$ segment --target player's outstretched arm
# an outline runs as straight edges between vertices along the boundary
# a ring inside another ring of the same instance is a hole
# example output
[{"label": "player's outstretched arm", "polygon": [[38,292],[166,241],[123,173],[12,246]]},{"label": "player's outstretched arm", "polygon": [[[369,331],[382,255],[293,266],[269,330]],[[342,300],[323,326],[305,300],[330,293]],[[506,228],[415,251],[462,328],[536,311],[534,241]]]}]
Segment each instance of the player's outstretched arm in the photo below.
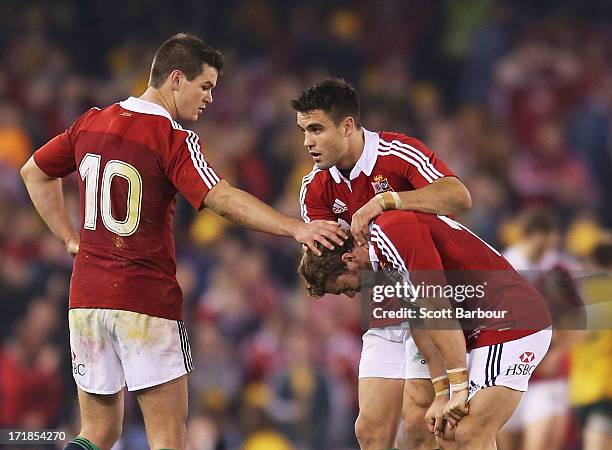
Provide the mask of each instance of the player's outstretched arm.
[{"label": "player's outstretched arm", "polygon": [[245,226],[251,229],[276,235],[292,237],[297,241],[308,246],[315,254],[320,255],[320,251],[316,247],[315,241],[330,249],[334,249],[334,243],[340,246],[347,237],[338,223],[330,221],[314,221],[306,224],[299,220],[282,214],[245,191],[233,187],[223,180],[214,186],[204,199],[204,205],[210,208],[218,214],[239,225]]},{"label": "player's outstretched arm", "polygon": [[436,180],[425,186],[415,190],[396,193],[385,192],[377,195],[369,201],[353,215],[351,223],[351,231],[359,245],[367,243],[366,235],[369,223],[385,210],[390,209],[412,210],[441,215],[451,215],[463,212],[471,208],[471,198],[468,190],[458,178],[451,176],[447,176]]},{"label": "player's outstretched arm", "polygon": [[61,179],[48,176],[46,173],[41,170],[35,162],[32,156],[22,168],[20,172],[32,201],[39,214],[56,237],[63,241],[69,254],[75,255],[79,248],[79,236],[73,226],[65,207],[62,189]]}]

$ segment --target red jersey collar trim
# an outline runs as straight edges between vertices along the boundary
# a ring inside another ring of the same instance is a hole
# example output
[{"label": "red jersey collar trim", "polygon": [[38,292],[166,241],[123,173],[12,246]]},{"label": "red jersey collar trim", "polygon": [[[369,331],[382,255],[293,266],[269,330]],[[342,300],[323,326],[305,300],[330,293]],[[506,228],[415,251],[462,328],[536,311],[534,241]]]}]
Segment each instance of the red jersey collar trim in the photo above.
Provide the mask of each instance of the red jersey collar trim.
[{"label": "red jersey collar trim", "polygon": [[[350,182],[359,176],[363,172],[366,176],[370,176],[372,172],[377,159],[379,142],[380,138],[378,133],[369,131],[363,128],[365,141],[363,150],[360,157],[351,171],[349,177]],[[346,179],[341,174],[339,170],[336,166],[332,166],[329,170],[332,177],[336,183],[340,183],[342,179]]]},{"label": "red jersey collar trim", "polygon": [[159,105],[155,103],[139,98],[134,97],[130,97],[118,104],[124,109],[134,112],[146,114],[162,116],[167,118],[171,121],[173,120],[170,114],[166,109]]}]

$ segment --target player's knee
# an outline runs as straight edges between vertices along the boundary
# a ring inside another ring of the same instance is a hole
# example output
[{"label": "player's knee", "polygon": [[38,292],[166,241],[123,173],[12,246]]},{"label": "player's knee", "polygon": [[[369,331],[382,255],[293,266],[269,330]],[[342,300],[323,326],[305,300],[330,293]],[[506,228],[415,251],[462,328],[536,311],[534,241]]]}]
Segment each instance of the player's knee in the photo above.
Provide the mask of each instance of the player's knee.
[{"label": "player's knee", "polygon": [[408,404],[405,403],[402,412],[402,417],[405,430],[416,429],[426,429],[425,419],[425,415],[429,407],[430,402],[425,400],[421,402],[415,402]]},{"label": "player's knee", "polygon": [[370,415],[368,416],[360,413],[355,423],[355,433],[361,448],[371,448],[374,446],[383,446],[380,448],[391,445],[394,441],[397,428],[396,425],[388,423],[381,418]]},{"label": "player's knee", "polygon": [[431,443],[433,438],[427,429],[425,422],[425,414],[432,401],[433,393],[431,392],[431,383],[426,386],[418,380],[416,381],[407,381],[404,395],[405,395],[402,414],[403,423],[402,428],[404,441],[408,449],[419,448],[426,443]]},{"label": "player's knee", "polygon": [[147,436],[148,442],[151,449],[181,449],[185,448],[186,434],[186,428],[185,423],[176,423],[169,426],[157,429],[154,431],[148,429]]},{"label": "player's knee", "polygon": [[433,438],[427,429],[425,422],[424,417],[426,411],[419,408],[413,408],[409,411],[405,411],[403,415],[402,430],[404,435],[403,439],[406,445],[406,448],[410,450],[418,448],[429,441],[433,442]]},{"label": "player's knee", "polygon": [[458,446],[454,437],[454,433],[447,432],[440,435],[437,441],[441,450],[462,450]]},{"label": "player's knee", "polygon": [[455,430],[454,440],[457,448],[470,448],[476,446],[481,446],[489,442],[494,442],[495,436],[495,432],[492,431],[473,420],[461,420]]}]

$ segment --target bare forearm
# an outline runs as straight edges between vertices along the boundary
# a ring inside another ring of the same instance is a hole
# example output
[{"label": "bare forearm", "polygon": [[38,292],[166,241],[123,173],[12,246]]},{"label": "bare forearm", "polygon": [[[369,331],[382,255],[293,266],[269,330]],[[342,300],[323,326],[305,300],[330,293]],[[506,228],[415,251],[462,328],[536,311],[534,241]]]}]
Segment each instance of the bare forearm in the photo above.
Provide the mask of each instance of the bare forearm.
[{"label": "bare forearm", "polygon": [[205,197],[204,204],[209,207],[218,214],[239,225],[245,226],[254,230],[282,236],[293,236],[292,227],[296,223],[301,224],[301,222],[278,212],[268,205],[262,202],[250,194],[239,189],[234,188],[225,182],[221,182],[225,185],[218,185]]},{"label": "bare forearm", "polygon": [[78,238],[77,234],[66,210],[63,196],[61,179],[42,178],[30,173],[22,171],[22,175],[27,189],[31,199],[37,211],[54,235],[60,239],[65,243]]},{"label": "bare forearm", "polygon": [[431,379],[446,375],[446,367],[441,355],[437,348],[430,338],[427,331],[423,329],[411,329],[412,336],[416,345],[426,362],[430,372]]},{"label": "bare forearm", "polygon": [[466,350],[465,339],[462,330],[436,330],[428,329],[427,333],[432,342],[438,350],[444,363],[446,369],[465,367],[467,366],[466,357]]},{"label": "bare forearm", "polygon": [[443,215],[448,215],[457,214],[463,212],[471,207],[471,198],[467,189],[456,177],[445,177],[439,179],[428,185],[412,191],[398,192],[401,201],[403,210],[411,210]]},{"label": "bare forearm", "polygon": [[241,190],[232,187],[227,182],[223,181],[216,185],[206,196],[203,203],[218,214],[237,224],[245,226],[251,229],[276,235],[293,237],[296,241],[307,246],[311,251],[320,256],[322,251],[318,248],[319,244],[329,249],[333,249],[334,245],[342,245],[344,239],[348,238],[338,223],[319,220],[306,224],[299,220],[280,213],[251,195]]},{"label": "bare forearm", "polygon": [[[448,315],[435,314],[431,317],[441,317],[439,318],[427,318],[423,320],[423,323],[429,338],[438,351],[444,363],[445,369],[449,369],[461,367],[466,367],[466,344],[465,339],[461,325],[458,320]],[[430,312],[440,312],[451,311],[454,309],[447,298],[421,298],[418,301],[420,307],[425,309]]]}]

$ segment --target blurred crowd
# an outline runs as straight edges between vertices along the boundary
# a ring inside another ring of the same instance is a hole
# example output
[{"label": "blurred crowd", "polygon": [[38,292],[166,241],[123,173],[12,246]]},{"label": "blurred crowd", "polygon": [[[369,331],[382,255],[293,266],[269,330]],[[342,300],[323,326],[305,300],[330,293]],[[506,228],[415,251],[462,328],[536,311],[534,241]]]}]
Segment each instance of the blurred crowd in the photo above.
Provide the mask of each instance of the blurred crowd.
[{"label": "blurred crowd", "polygon": [[[76,393],[71,372],[66,309],[72,259],[39,220],[17,172],[34,150],[65,129],[90,106],[104,106],[145,91],[151,57],[162,40],[179,31],[192,31],[223,50],[227,66],[213,94],[214,102],[197,124],[185,124],[200,135],[207,160],[224,178],[288,214],[299,217],[298,196],[301,179],[312,167],[288,102],[304,87],[330,74],[353,82],[361,96],[363,123],[368,130],[400,131],[423,140],[462,180],[472,193],[473,207],[459,220],[499,249],[520,243],[532,210],[544,208],[556,217],[556,239],[546,241],[547,249],[566,256],[577,267],[612,273],[612,87],[612,14],[605,2],[456,0],[307,1],[251,0],[79,2],[74,0],[52,2],[7,0],[0,3],[0,340],[0,427],[47,427],[78,431]],[[356,382],[361,343],[361,305],[332,295],[317,302],[308,298],[296,275],[299,246],[289,240],[239,230],[207,211],[197,214],[180,198],[175,219],[179,281],[183,289],[195,371],[190,380],[189,449],[357,449],[352,426],[357,414]],[[577,450],[581,448],[581,411],[593,404],[609,408],[612,392],[604,387],[586,397],[581,390],[612,376],[612,345],[608,331],[592,331],[574,346],[599,345],[586,361],[598,361],[593,373],[585,365],[584,348],[565,347],[569,367],[568,406],[560,450]],[[127,395],[124,434],[116,449],[146,449],[143,425],[134,397]],[[612,287],[605,283],[579,288],[586,303],[609,301]],[[63,182],[68,205],[79,227],[78,189],[73,175]]]}]

